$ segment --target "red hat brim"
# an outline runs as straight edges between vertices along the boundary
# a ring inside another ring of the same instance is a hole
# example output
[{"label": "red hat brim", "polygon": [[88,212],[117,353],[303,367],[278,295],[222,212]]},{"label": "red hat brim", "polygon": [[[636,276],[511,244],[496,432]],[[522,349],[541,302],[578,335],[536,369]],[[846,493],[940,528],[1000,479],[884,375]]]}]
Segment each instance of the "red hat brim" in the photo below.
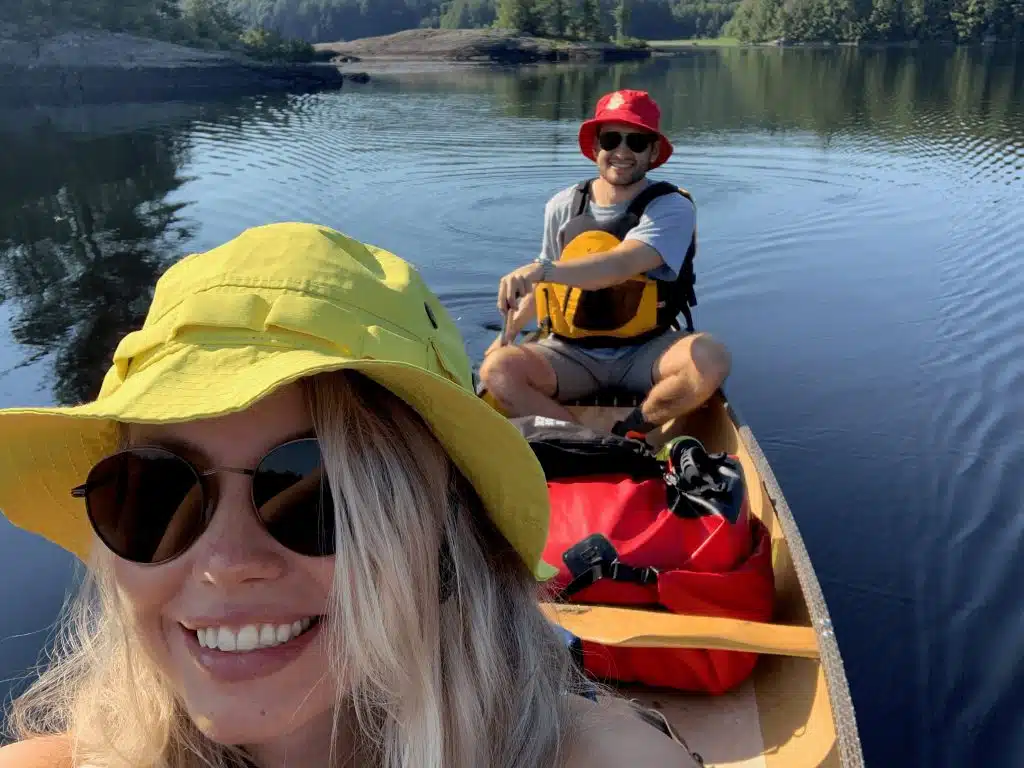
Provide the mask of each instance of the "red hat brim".
[{"label": "red hat brim", "polygon": [[648,132],[656,133],[659,138],[659,155],[657,160],[650,165],[651,170],[662,165],[672,156],[674,148],[667,136],[650,126],[639,116],[624,110],[611,114],[607,114],[599,118],[593,118],[582,123],[579,132],[579,143],[582,154],[589,159],[596,162],[594,147],[599,126],[603,124],[614,123],[626,124]]}]

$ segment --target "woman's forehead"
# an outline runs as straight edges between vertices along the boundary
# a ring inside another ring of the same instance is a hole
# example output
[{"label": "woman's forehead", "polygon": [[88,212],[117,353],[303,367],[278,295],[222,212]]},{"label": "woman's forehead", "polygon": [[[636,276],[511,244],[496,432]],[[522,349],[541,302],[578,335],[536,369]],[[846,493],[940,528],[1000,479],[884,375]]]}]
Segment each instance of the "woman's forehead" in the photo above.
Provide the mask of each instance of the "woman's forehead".
[{"label": "woman's forehead", "polygon": [[131,445],[154,444],[187,449],[212,462],[230,464],[262,455],[267,450],[295,437],[308,435],[314,427],[302,386],[290,384],[271,393],[245,410],[213,418],[172,424],[133,424],[128,427],[129,441]]}]

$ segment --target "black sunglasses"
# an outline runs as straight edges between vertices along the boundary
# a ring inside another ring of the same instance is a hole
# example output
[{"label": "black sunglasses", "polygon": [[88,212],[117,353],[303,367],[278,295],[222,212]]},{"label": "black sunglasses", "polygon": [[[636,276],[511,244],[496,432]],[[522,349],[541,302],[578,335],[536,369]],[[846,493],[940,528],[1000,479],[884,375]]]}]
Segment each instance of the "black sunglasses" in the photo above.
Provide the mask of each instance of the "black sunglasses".
[{"label": "black sunglasses", "polygon": [[601,133],[598,139],[599,145],[603,151],[612,151],[619,147],[624,138],[627,146],[633,153],[642,153],[655,142],[657,138],[656,134],[644,133],[624,133],[617,131],[607,131]]},{"label": "black sunglasses", "polygon": [[101,541],[119,557],[136,563],[153,564],[165,563],[183,554],[208,527],[216,503],[207,478],[222,472],[251,476],[251,499],[259,521],[273,538],[288,549],[305,556],[326,556],[335,552],[334,505],[324,473],[322,456],[317,438],[303,438],[280,445],[265,455],[255,470],[223,467],[201,472],[186,459],[163,447],[133,447],[102,459],[90,470],[85,484],[72,489],[72,497],[85,499],[88,519]]}]

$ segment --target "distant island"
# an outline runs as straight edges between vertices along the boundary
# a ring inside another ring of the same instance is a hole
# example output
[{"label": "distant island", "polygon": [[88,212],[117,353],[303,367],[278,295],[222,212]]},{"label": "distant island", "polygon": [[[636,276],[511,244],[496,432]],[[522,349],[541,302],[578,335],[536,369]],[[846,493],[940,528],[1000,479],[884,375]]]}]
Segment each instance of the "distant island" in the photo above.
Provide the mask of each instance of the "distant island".
[{"label": "distant island", "polygon": [[518,34],[513,31],[497,29],[456,30],[418,29],[399,32],[388,35],[358,39],[348,42],[320,43],[313,46],[319,55],[332,56],[332,61],[339,64],[358,62],[359,67],[376,62],[428,60],[473,63],[516,64],[567,61],[617,61],[647,58],[652,53],[643,41],[623,44],[604,41],[586,41],[557,39]]}]

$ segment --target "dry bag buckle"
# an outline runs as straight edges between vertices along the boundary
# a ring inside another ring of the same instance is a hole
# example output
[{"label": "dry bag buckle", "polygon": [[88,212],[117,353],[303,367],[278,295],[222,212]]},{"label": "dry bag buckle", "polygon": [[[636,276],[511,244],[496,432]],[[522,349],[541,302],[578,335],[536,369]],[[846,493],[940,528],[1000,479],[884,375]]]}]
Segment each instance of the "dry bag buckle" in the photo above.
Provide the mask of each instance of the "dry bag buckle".
[{"label": "dry bag buckle", "polygon": [[626,564],[616,559],[612,564],[608,575],[614,581],[622,581],[636,583],[645,586],[656,582],[659,574],[658,569],[651,567],[638,568]]}]

